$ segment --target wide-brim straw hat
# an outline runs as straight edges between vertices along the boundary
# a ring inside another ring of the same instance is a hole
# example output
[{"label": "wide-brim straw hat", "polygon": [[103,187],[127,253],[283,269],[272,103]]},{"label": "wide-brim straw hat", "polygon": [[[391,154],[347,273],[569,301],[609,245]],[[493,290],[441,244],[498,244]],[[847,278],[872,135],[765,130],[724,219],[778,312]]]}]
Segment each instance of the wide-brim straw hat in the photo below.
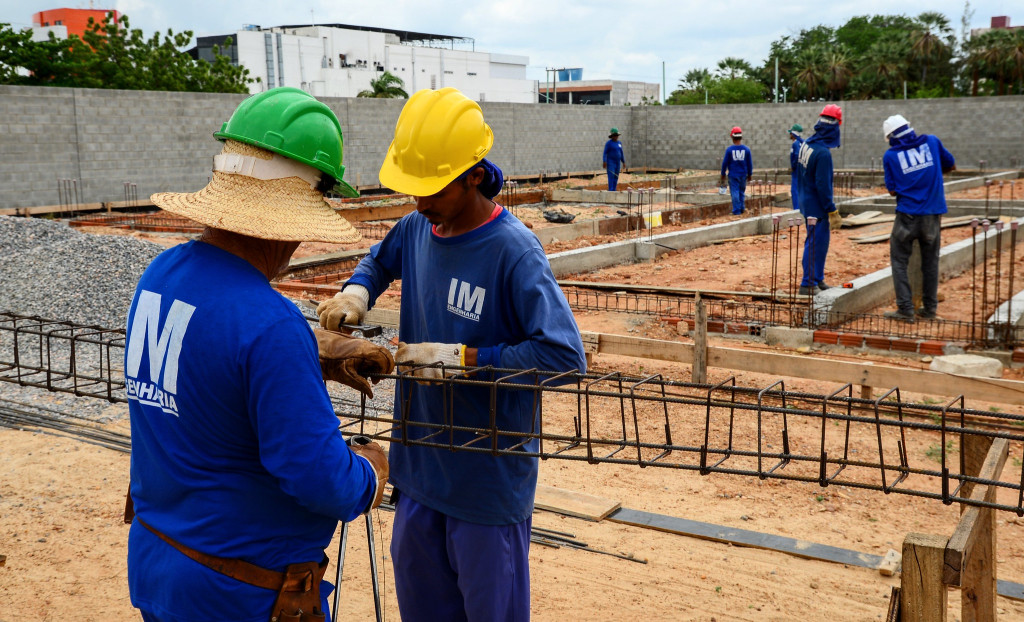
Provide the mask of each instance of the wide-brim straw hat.
[{"label": "wide-brim straw hat", "polygon": [[[158,193],[151,195],[152,202],[163,209],[205,225],[261,239],[284,241],[308,241],[332,243],[348,243],[358,241],[361,237],[358,231],[328,204],[321,193],[304,180],[297,177],[274,179],[259,179],[243,175],[214,171],[210,182],[203,189],[193,193]],[[275,156],[272,152],[233,140],[227,140],[221,154],[237,154],[269,160]]]}]

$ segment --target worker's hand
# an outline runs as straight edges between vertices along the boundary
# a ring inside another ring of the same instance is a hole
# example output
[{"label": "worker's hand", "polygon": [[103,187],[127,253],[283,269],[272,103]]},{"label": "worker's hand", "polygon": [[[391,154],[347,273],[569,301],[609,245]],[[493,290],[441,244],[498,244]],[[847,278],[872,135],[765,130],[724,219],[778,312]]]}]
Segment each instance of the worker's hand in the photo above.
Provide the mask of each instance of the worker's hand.
[{"label": "worker's hand", "polygon": [[320,303],[316,310],[322,327],[329,330],[337,330],[341,324],[361,324],[368,308],[369,300],[369,291],[362,285],[350,284],[332,298]]},{"label": "worker's hand", "polygon": [[748,176],[746,179],[747,183],[750,183],[752,180],[752,176]]},{"label": "worker's hand", "polygon": [[726,184],[726,178],[724,175],[720,177],[720,181],[719,186],[725,186]]},{"label": "worker's hand", "polygon": [[[367,377],[371,374],[389,374],[394,368],[394,360],[389,350],[365,339],[353,337],[339,332],[320,329],[315,329],[314,333],[317,339],[319,359],[324,380],[333,380],[358,390],[371,399],[373,396],[371,384]],[[374,383],[380,380],[375,378]]]},{"label": "worker's hand", "polygon": [[607,163],[605,162],[602,163],[602,168],[607,168]]},{"label": "worker's hand", "polygon": [[842,225],[842,216],[839,214],[838,209],[828,213],[829,227],[831,231],[835,231],[840,229]]},{"label": "worker's hand", "polygon": [[369,463],[376,477],[376,486],[373,499],[367,511],[377,508],[382,502],[385,486],[389,477],[389,465],[387,455],[379,444],[375,442],[371,442],[363,445],[354,444],[349,446],[352,452]]},{"label": "worker's hand", "polygon": [[[395,355],[400,371],[406,371],[412,369],[412,375],[417,378],[421,378],[427,381],[441,379],[445,376],[450,376],[462,373],[461,370],[450,369],[451,366],[465,366],[465,344],[427,343],[413,344],[399,343],[399,347]],[[443,363],[445,367],[444,371],[439,367],[414,368],[435,363]]]}]

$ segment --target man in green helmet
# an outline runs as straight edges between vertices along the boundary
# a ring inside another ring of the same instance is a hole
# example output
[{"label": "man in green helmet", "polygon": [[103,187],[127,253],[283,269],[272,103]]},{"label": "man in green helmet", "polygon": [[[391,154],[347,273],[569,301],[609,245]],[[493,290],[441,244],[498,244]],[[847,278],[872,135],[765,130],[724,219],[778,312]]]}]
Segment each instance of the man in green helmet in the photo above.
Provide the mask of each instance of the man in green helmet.
[{"label": "man in green helmet", "polygon": [[350,242],[360,235],[324,201],[324,192],[338,185],[344,194],[356,194],[342,179],[342,136],[337,118],[328,107],[298,89],[279,88],[246,98],[216,136],[225,146],[214,159],[212,180],[196,193],[162,193],[151,196],[156,205],[207,226],[200,239],[166,250],[153,261],[140,279],[129,311],[124,365],[133,445],[127,521],[133,518],[128,545],[128,577],[131,599],[145,620],[323,620],[329,591],[319,589],[326,564],[325,550],[340,520],[349,521],[379,504],[389,469],[384,453],[376,443],[350,449],[343,439],[323,379],[336,380],[370,393],[366,374],[390,372],[394,362],[387,350],[369,342],[311,328],[296,306],[274,291],[268,282],[284,267],[301,241]]}]

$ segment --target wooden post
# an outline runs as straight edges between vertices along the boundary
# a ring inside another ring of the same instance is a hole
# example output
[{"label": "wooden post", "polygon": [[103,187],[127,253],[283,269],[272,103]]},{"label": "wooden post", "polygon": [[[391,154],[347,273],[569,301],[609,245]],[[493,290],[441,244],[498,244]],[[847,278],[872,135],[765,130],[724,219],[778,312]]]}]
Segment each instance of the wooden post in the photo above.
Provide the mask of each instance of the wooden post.
[{"label": "wooden post", "polygon": [[947,539],[941,536],[927,534],[909,533],[904,541],[902,551],[901,603],[900,608],[902,622],[946,622],[947,588],[943,581],[944,555]]},{"label": "wooden post", "polygon": [[[996,545],[996,526],[994,509],[975,506],[962,506],[962,518],[948,542],[945,554],[945,584],[961,586],[961,613],[963,622],[994,622],[996,617],[997,580],[995,555]],[[999,478],[1008,456],[1008,442],[1005,438],[996,440],[972,435],[965,438],[962,447],[965,472],[986,480],[995,480]],[[979,487],[967,482],[959,495],[976,500],[982,499],[992,502],[996,501],[996,486]]]},{"label": "wooden post", "polygon": [[695,292],[695,321],[693,338],[694,342],[692,372],[692,382],[702,384],[707,383],[707,314],[705,305],[701,298],[700,293]]}]

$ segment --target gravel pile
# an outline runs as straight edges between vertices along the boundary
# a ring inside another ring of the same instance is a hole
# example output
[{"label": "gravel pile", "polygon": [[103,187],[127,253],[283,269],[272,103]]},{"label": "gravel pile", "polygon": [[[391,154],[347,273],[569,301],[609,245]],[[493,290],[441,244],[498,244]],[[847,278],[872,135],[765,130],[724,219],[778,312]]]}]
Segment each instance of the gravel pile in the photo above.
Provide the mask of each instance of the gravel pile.
[{"label": "gravel pile", "polygon": [[60,222],[44,219],[0,216],[0,310],[111,328],[123,328],[137,281],[150,262],[164,249],[158,245],[127,236],[100,236],[81,233]]}]

